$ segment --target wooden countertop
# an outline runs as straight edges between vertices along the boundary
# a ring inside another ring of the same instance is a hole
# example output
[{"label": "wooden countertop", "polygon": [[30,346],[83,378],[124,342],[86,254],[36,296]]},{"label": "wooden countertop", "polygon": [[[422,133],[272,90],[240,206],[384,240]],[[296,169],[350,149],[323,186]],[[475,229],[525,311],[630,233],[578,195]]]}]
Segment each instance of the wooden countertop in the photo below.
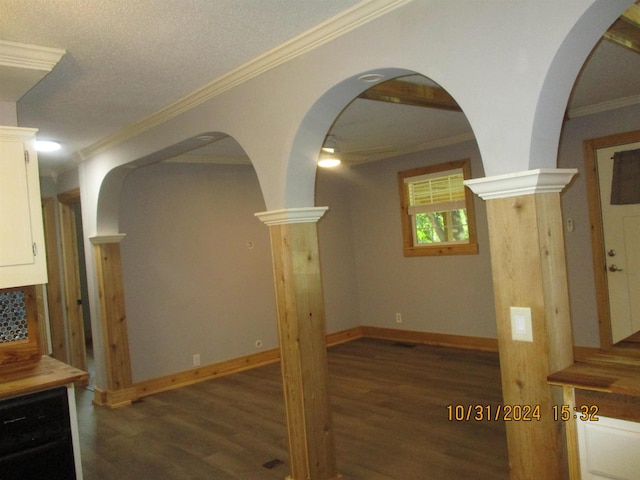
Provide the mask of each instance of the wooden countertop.
[{"label": "wooden countertop", "polygon": [[569,367],[548,376],[549,383],[562,386],[569,386],[579,389],[611,393],[640,397],[640,349],[632,348],[613,348],[594,355],[581,362],[577,362]]},{"label": "wooden countertop", "polygon": [[0,368],[0,399],[20,395],[77,382],[80,381],[87,381],[89,377],[88,373],[59,361],[48,356],[42,356],[39,361],[31,363],[11,365],[5,365]]}]

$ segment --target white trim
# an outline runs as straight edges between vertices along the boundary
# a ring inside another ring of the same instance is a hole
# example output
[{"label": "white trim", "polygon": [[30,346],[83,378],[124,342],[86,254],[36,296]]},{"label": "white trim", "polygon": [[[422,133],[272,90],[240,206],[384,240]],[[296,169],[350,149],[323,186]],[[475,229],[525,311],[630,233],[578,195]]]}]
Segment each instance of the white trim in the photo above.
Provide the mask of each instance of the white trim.
[{"label": "white trim", "polygon": [[413,0],[365,0],[342,12],[336,16],[297,36],[241,66],[142,120],[80,151],[80,160],[85,160],[119,144],[198,106],[216,96],[265,72],[337,38]]},{"label": "white trim", "polygon": [[203,155],[183,154],[162,161],[162,163],[198,164],[215,164],[238,165],[247,165],[252,164],[246,155],[242,156],[220,155]]},{"label": "white trim", "polygon": [[8,67],[21,68],[36,70],[40,70],[49,72],[54,68],[66,51],[61,49],[51,48],[8,41],[0,40],[0,65]]},{"label": "white trim", "polygon": [[470,141],[475,141],[475,134],[472,132],[467,132],[461,134],[439,139],[434,140],[424,143],[416,145],[413,148],[418,151],[433,149],[462,143]]},{"label": "white trim", "polygon": [[90,242],[94,245],[106,244],[113,243],[120,243],[122,239],[127,235],[125,234],[114,234],[112,235],[97,235],[89,238]]},{"label": "white trim", "polygon": [[573,108],[568,110],[568,117],[571,119],[579,117],[592,115],[635,105],[640,104],[640,95],[634,95],[596,104]]},{"label": "white trim", "polygon": [[356,153],[343,153],[345,160],[351,165],[357,165],[368,162],[415,153],[462,143],[470,141],[475,141],[475,136],[473,132],[468,132],[462,134],[418,144],[410,145],[400,148],[389,147],[389,149],[384,151],[373,151],[369,153],[363,151]]},{"label": "white trim", "polygon": [[538,169],[527,171],[488,177],[466,180],[464,182],[473,192],[485,200],[510,197],[522,195],[546,193],[557,193],[561,192],[577,172],[577,169]]},{"label": "white trim", "polygon": [[255,213],[254,215],[260,219],[264,223],[268,226],[298,223],[315,223],[322,217],[329,207],[308,207],[304,208],[293,208],[268,211]]},{"label": "white trim", "polygon": [[[578,453],[580,464],[580,470],[584,479],[627,479],[636,478],[639,461],[640,447],[640,423],[633,421],[601,416],[598,415],[597,420],[579,420],[583,412],[570,412],[574,415],[578,437]],[[613,460],[602,447],[615,445],[616,453]]]},{"label": "white trim", "polygon": [[31,128],[3,126],[0,129],[0,140],[7,141],[14,141],[23,142],[32,140],[35,136],[39,129]]},{"label": "white trim", "polygon": [[81,445],[78,424],[77,409],[75,395],[75,388],[73,383],[66,385],[67,391],[68,406],[72,440],[72,445],[74,458],[74,462],[76,474],[76,480],[83,480],[83,475],[81,457]]}]

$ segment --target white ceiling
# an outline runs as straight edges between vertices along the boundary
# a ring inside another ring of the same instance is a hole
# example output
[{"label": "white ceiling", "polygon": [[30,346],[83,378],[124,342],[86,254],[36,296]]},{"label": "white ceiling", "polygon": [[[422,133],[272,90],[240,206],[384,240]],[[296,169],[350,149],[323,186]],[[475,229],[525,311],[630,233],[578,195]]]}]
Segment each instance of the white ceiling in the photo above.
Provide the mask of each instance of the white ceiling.
[{"label": "white ceiling", "polygon": [[[64,147],[60,153],[39,155],[43,174],[59,172],[75,165],[70,159],[78,157],[78,152],[145,118],[188,94],[356,4],[356,0],[0,0],[0,40],[67,50],[58,65],[17,102],[19,126],[39,128],[38,137],[59,140]],[[359,162],[470,138],[471,133],[464,114],[357,99],[349,106],[335,123],[333,131],[343,152],[357,152],[350,159]],[[609,106],[637,101],[640,97],[640,55],[605,41],[597,48],[577,84],[571,100],[570,111],[578,115],[589,114],[593,105]],[[232,139],[216,142],[201,154],[216,155],[223,161],[237,161],[242,152]],[[0,92],[8,79],[0,68]]]}]

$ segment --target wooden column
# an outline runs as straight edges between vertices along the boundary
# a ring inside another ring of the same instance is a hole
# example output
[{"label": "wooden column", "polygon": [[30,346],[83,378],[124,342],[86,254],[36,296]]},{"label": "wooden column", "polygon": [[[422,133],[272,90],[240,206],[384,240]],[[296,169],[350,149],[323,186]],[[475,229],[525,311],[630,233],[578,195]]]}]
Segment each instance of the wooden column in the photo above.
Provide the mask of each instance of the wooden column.
[{"label": "wooden column", "polygon": [[336,465],[334,435],[328,389],[328,368],[326,348],[326,333],[323,296],[319,262],[316,221],[325,213],[326,207],[282,210],[256,214],[270,229],[274,274],[283,381],[290,450],[291,480],[331,480],[339,478]]},{"label": "wooden column", "polygon": [[[548,385],[547,375],[573,364],[572,339],[560,198],[560,193],[576,171],[547,169],[468,181],[467,185],[487,202],[490,245],[504,405],[528,406],[539,409],[540,421],[505,421],[512,480],[544,479],[549,480],[566,479],[568,474],[563,422],[553,420],[553,405],[561,405],[563,401],[561,388]],[[513,339],[510,307],[531,308],[533,342]]]},{"label": "wooden column", "polygon": [[125,235],[115,235],[106,237],[94,237],[90,239],[94,246],[98,290],[100,302],[101,331],[106,379],[106,392],[96,388],[95,403],[115,407],[130,403],[134,398],[134,392],[131,388],[132,380],[125,306],[120,250],[120,241]]}]

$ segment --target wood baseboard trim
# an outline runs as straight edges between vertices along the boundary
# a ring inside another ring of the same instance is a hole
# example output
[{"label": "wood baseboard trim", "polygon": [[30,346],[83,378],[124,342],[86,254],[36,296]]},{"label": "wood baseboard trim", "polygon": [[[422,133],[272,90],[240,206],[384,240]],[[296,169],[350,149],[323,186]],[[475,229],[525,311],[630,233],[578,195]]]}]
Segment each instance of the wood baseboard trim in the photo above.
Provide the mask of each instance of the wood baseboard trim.
[{"label": "wood baseboard trim", "polygon": [[[128,405],[141,398],[161,392],[224,376],[280,361],[280,354],[279,349],[272,349],[263,352],[181,372],[136,383],[128,388],[115,391],[103,391],[96,388],[94,392],[94,405],[115,408]],[[414,332],[374,327],[357,327],[326,335],[328,347],[366,337],[395,341],[399,341],[482,350],[497,351],[497,341],[494,347],[488,339],[450,335],[432,334],[421,332]]]},{"label": "wood baseboard trim", "polygon": [[228,375],[277,362],[281,359],[279,349],[271,349],[259,353],[241,357],[165,376],[148,380],[134,384],[138,398],[150,395],[164,391],[189,385],[203,381]]},{"label": "wood baseboard trim", "polygon": [[[93,405],[115,408],[128,405],[141,398],[161,392],[182,387],[203,381],[228,375],[246,370],[277,362],[281,359],[279,349],[271,349],[266,351],[181,372],[136,383],[129,388],[115,391],[104,391],[97,388],[94,391]],[[362,337],[362,326],[327,335],[327,345],[332,346],[354,340]]]},{"label": "wood baseboard trim", "polygon": [[[181,372],[136,383],[128,388],[115,391],[105,391],[95,388],[93,404],[100,406],[115,408],[128,405],[141,398],[161,392],[224,376],[280,361],[280,354],[279,349],[271,349],[266,351]],[[498,352],[498,339],[392,329],[368,326],[361,326],[330,334],[326,338],[328,347],[334,346],[361,338],[371,338],[392,341],[493,352]],[[574,347],[574,355],[577,361],[598,352],[598,348],[580,347]]]},{"label": "wood baseboard trim", "polygon": [[[136,398],[140,398],[160,392],[235,373],[280,361],[280,349],[272,349],[259,353],[237,358],[190,370],[137,383],[133,386],[136,392]],[[331,346],[347,342],[362,337],[362,326],[327,335],[327,345]]]},{"label": "wood baseboard trim", "polygon": [[393,341],[413,343],[428,345],[493,352],[498,352],[498,344],[497,339],[491,338],[465,336],[424,332],[401,330],[368,326],[363,328],[363,337]]},{"label": "wood baseboard trim", "polygon": [[333,346],[337,345],[358,339],[364,337],[364,327],[355,327],[355,328],[333,333],[327,335],[327,346]]}]

